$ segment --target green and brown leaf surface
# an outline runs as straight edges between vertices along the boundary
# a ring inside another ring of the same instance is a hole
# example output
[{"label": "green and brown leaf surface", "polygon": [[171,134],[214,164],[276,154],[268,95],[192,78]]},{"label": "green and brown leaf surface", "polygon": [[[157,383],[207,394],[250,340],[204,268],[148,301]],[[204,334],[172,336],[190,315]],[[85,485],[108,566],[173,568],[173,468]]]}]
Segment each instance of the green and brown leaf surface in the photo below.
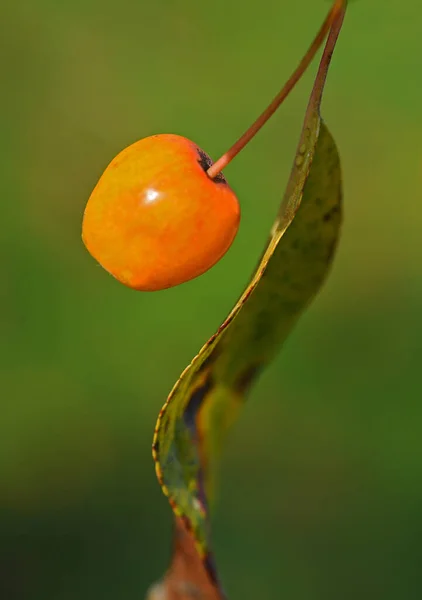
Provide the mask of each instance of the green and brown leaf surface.
[{"label": "green and brown leaf surface", "polygon": [[[176,517],[177,540],[184,536],[186,546],[194,543],[210,582],[219,590],[220,586],[211,549],[210,516],[216,466],[225,437],[243,405],[246,393],[256,377],[275,355],[302,313],[319,290],[328,273],[339,237],[342,209],[342,195],[340,161],[334,140],[320,117],[319,111],[330,55],[324,53],[306,115],[289,182],[266,249],[248,286],[227,318],[181,375],[159,415],[153,443],[153,452],[158,479]],[[176,564],[180,561],[180,545],[176,544],[176,551],[167,580],[175,599],[190,596],[180,590],[189,585],[199,594],[203,593],[195,580],[194,570],[177,575]],[[223,592],[214,591],[217,598]]]}]

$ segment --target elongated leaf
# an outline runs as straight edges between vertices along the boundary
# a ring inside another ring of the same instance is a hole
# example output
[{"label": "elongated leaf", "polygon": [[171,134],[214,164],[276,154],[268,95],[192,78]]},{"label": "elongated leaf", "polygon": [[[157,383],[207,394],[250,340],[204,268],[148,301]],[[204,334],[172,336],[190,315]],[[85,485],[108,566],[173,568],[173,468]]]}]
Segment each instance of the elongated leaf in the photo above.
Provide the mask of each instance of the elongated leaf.
[{"label": "elongated leaf", "polygon": [[[287,189],[266,249],[250,283],[230,314],[215,334],[203,347],[176,383],[159,415],[153,442],[153,454],[158,479],[175,513],[179,544],[168,575],[165,599],[195,598],[195,591],[202,590],[198,598],[223,598],[211,551],[209,508],[216,462],[219,456],[223,440],[244,402],[246,393],[257,376],[275,355],[302,313],[319,290],[328,272],[335,251],[340,229],[342,196],[339,157],[334,140],[320,117],[319,110],[326,74],[331,54],[326,52],[323,57],[309,105]],[[205,591],[202,580],[205,573],[211,591]],[[191,568],[187,568],[183,557],[189,557]],[[191,557],[195,546],[198,554]]]}]

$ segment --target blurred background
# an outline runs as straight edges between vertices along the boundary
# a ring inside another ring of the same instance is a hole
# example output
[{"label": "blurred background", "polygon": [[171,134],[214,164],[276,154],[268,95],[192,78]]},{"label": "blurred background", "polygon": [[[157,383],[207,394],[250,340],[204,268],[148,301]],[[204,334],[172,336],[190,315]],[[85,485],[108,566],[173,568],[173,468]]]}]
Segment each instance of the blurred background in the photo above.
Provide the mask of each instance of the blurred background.
[{"label": "blurred background", "polygon": [[[153,133],[172,132],[190,137],[216,159],[258,114],[295,67],[330,7],[324,0],[261,2],[138,0],[41,0],[2,6],[0,22],[2,225],[0,229],[1,258],[0,597],[5,600],[143,599],[147,587],[164,573],[170,554],[171,513],[155,479],[150,447],[156,416],[178,375],[224,318],[243,289],[267,239],[289,173],[316,64],[274,118],[225,173],[242,201],[242,228],[230,252],[211,272],[181,287],[154,294],[136,293],[117,283],[91,259],[80,241],[81,217],[92,188],[111,158],[128,144]],[[345,219],[340,248],[328,282],[279,355],[254,388],[227,445],[213,526],[217,561],[231,600],[420,599],[422,590],[422,400],[420,374],[422,355],[422,130],[422,3],[363,0],[350,5],[328,80],[322,111],[339,146],[344,173]]]}]

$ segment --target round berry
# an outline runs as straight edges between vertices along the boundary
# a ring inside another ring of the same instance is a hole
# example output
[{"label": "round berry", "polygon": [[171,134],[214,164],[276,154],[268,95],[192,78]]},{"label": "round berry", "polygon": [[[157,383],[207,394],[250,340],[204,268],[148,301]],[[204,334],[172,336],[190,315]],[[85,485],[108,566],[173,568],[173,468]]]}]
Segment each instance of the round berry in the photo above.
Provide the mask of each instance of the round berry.
[{"label": "round berry", "polygon": [[213,266],[228,250],[237,232],[240,218],[240,210],[237,198],[221,173],[212,180],[206,173],[212,162],[206,153],[190,140],[177,135],[161,134],[142,139],[120,152],[107,167],[89,198],[83,218],[82,237],[89,252],[103,267],[122,283],[137,290],[154,291],[172,287],[197,277]]}]

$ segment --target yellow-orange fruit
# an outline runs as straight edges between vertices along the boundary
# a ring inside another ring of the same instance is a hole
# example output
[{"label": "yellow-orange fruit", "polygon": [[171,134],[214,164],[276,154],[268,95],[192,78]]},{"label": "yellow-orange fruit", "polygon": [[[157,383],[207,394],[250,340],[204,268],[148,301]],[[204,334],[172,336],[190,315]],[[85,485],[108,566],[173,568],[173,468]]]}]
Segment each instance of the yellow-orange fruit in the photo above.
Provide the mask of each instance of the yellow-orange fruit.
[{"label": "yellow-orange fruit", "polygon": [[82,237],[89,252],[103,267],[122,283],[137,290],[153,291],[172,287],[197,277],[213,266],[228,250],[237,232],[240,218],[240,210],[237,198],[222,174],[211,180],[206,172],[212,161],[197,145],[184,137],[168,134],[161,134],[142,139],[120,152],[107,167],[90,196],[83,216]]}]

